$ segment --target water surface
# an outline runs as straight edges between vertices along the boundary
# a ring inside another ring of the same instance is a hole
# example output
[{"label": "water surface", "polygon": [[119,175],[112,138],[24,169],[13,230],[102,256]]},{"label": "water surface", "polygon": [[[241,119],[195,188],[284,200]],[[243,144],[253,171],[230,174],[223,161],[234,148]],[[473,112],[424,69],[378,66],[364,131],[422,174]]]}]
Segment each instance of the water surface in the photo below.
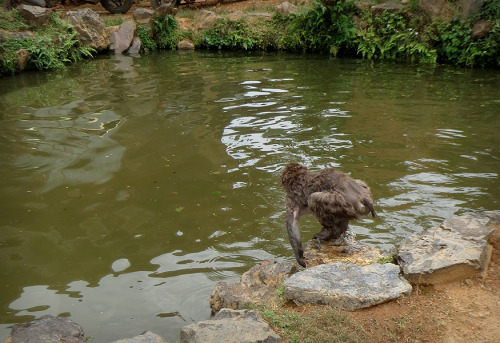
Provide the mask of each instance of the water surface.
[{"label": "water surface", "polygon": [[[499,209],[500,191],[500,73],[496,71],[432,68],[308,55],[270,54],[240,55],[235,54],[169,52],[140,57],[108,56],[51,73],[34,72],[0,79],[0,278],[0,341],[7,337],[13,324],[47,314],[67,316],[83,326],[86,334],[99,342],[109,342],[150,330],[174,342],[178,340],[180,327],[209,318],[209,296],[217,281],[235,282],[243,272],[262,260],[294,261],[284,226],[284,194],[279,183],[279,171],[290,161],[305,163],[312,169],[335,167],[369,183],[376,200],[377,219],[367,218],[350,224],[359,240],[390,254],[406,236],[440,223],[446,217],[472,212]],[[310,239],[320,228],[313,218],[301,219],[303,240]]]}]

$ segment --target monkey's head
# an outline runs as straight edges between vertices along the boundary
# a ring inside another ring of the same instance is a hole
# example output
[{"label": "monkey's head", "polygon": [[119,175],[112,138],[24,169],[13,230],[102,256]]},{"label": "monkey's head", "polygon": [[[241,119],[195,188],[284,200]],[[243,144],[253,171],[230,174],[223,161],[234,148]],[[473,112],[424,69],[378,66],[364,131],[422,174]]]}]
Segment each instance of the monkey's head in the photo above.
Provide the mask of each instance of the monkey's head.
[{"label": "monkey's head", "polygon": [[285,189],[289,189],[294,183],[300,179],[300,178],[308,173],[308,171],[307,167],[297,163],[289,163],[284,169],[281,174],[281,178],[282,184],[283,185]]}]

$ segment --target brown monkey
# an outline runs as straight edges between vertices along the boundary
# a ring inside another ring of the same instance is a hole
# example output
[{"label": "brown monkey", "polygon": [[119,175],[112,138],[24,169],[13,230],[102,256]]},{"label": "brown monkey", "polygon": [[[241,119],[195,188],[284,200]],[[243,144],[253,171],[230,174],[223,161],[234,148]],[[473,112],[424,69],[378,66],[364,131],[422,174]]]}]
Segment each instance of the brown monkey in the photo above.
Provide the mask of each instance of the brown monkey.
[{"label": "brown monkey", "polygon": [[300,217],[305,214],[314,214],[318,221],[323,226],[321,231],[313,236],[314,239],[327,240],[334,240],[347,230],[349,221],[370,213],[375,218],[376,214],[373,208],[373,199],[370,189],[364,182],[352,178],[346,174],[339,172],[332,168],[317,172],[311,172],[304,166],[297,163],[291,163],[284,168],[281,175],[282,184],[286,191],[286,226],[290,242],[297,261],[301,266],[306,267],[303,248],[300,236],[299,221]]}]

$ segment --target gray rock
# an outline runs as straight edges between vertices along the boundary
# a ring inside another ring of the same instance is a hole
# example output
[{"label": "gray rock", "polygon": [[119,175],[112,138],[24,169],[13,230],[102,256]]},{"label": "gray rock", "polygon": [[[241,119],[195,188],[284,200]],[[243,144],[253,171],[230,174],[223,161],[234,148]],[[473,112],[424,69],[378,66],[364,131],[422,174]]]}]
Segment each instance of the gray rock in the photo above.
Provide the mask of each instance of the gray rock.
[{"label": "gray rock", "polygon": [[65,18],[66,22],[74,28],[77,33],[76,39],[78,39],[82,45],[91,47],[99,51],[108,49],[110,42],[108,35],[106,31],[106,26],[102,18],[95,12],[88,8],[84,8],[76,11],[67,11]]},{"label": "gray rock", "polygon": [[160,5],[156,10],[157,15],[160,16],[164,17],[167,15],[175,16],[177,13],[177,8],[176,8],[172,5],[169,3],[163,3],[165,4]]},{"label": "gray rock", "polygon": [[184,327],[180,332],[180,343],[256,343],[277,343],[282,342],[280,338],[269,326],[264,320],[260,318],[256,312],[245,310],[237,310],[223,309],[210,320],[204,321]]},{"label": "gray rock", "polygon": [[116,54],[121,53],[129,49],[135,36],[136,26],[135,22],[131,21],[127,21],[119,26],[118,30],[111,33],[110,42],[110,50],[114,51]]},{"label": "gray rock", "polygon": [[219,18],[214,12],[205,10],[201,10],[199,18],[197,21],[197,26],[196,24],[197,29],[202,30],[206,30],[212,27]]},{"label": "gray rock", "polygon": [[471,36],[472,39],[478,39],[483,37],[487,35],[492,29],[494,25],[491,23],[487,21],[483,20],[478,20],[474,25],[472,29]]},{"label": "gray rock", "polygon": [[149,331],[147,331],[142,334],[131,338],[122,339],[114,342],[111,343],[169,343],[165,339],[160,336]]},{"label": "gray rock", "polygon": [[473,15],[479,13],[483,4],[484,0],[457,0],[456,2],[459,9],[460,9],[462,18],[467,19]]},{"label": "gray rock", "polygon": [[143,8],[138,8],[134,10],[132,14],[134,19],[138,26],[145,28],[152,28],[153,26],[153,20],[155,13],[153,10],[151,10]]},{"label": "gray rock", "polygon": [[184,39],[178,43],[177,48],[179,50],[194,50],[195,48],[195,47],[192,41],[188,39]]},{"label": "gray rock", "polygon": [[28,66],[29,56],[29,51],[26,49],[21,49],[17,51],[16,52],[17,57],[16,55],[15,69],[19,71],[21,71],[26,70]]},{"label": "gray rock", "polygon": [[138,37],[134,37],[130,46],[128,50],[127,51],[128,54],[139,54],[142,46],[142,42],[141,41]]},{"label": "gray rock", "polygon": [[19,12],[22,17],[27,21],[27,24],[32,25],[37,27],[41,27],[49,22],[53,10],[36,6],[22,4],[15,8],[19,11]]},{"label": "gray rock", "polygon": [[370,7],[370,9],[373,14],[377,14],[381,13],[385,11],[392,13],[395,13],[403,9],[404,5],[400,3],[390,2],[380,4],[376,5]]},{"label": "gray rock", "polygon": [[407,238],[398,249],[397,258],[405,277],[414,284],[442,284],[471,277],[480,273],[485,272],[491,258],[492,248],[486,241],[494,230],[492,226],[497,224],[495,211],[476,215],[468,215],[455,217],[445,220],[440,226],[428,229],[420,233],[415,234]]},{"label": "gray rock", "polygon": [[47,315],[28,322],[15,325],[11,331],[11,335],[6,342],[15,343],[44,342],[42,343],[58,343],[62,342],[69,343],[85,343],[84,336],[82,327],[78,324],[66,318],[49,316],[51,315]]},{"label": "gray rock", "polygon": [[277,12],[283,14],[295,13],[299,12],[299,8],[296,6],[288,2],[282,2],[282,3],[278,5],[275,7],[276,11]]},{"label": "gray rock", "polygon": [[368,307],[402,297],[411,293],[412,287],[400,274],[399,266],[392,264],[380,264],[376,263],[365,266],[357,266],[353,264],[346,264],[337,262],[313,267],[295,274],[285,281],[285,297],[298,303],[309,304],[324,304],[348,310],[353,310]]},{"label": "gray rock", "polygon": [[447,5],[446,0],[419,0],[419,6],[430,18],[434,19],[440,17],[446,11],[447,7]]},{"label": "gray rock", "polygon": [[284,280],[297,271],[297,269],[294,263],[278,263],[273,260],[267,260],[253,267],[242,275],[238,283],[232,284],[228,284],[224,282],[218,282],[215,287],[210,297],[210,305],[212,313],[216,313],[223,308],[240,309],[247,307],[252,304],[263,304],[267,302],[276,295],[276,291],[282,285]]}]

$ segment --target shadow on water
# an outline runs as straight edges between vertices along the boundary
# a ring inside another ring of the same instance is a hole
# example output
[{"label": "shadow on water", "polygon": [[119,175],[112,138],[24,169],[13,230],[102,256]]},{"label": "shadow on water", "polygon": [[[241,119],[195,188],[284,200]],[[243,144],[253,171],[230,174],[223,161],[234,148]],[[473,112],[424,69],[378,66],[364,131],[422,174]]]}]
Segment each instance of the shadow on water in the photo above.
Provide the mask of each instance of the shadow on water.
[{"label": "shadow on water", "polygon": [[[194,53],[167,52],[134,58],[126,56],[108,56],[52,73],[29,73],[0,80],[0,166],[3,176],[0,182],[0,326],[1,340],[9,335],[11,325],[46,314],[69,316],[84,327],[86,335],[103,342],[134,336],[148,329],[176,342],[181,326],[209,318],[209,295],[217,281],[233,282],[254,264],[265,259],[294,260],[284,228],[284,195],[279,182],[279,172],[289,161],[299,161],[313,168],[335,167],[369,183],[375,196],[378,219],[365,218],[350,225],[361,241],[389,253],[408,235],[434,225],[455,214],[498,208],[500,196],[499,72],[422,67],[303,55]],[[303,218],[303,240],[310,239],[319,228],[314,218]]]}]

